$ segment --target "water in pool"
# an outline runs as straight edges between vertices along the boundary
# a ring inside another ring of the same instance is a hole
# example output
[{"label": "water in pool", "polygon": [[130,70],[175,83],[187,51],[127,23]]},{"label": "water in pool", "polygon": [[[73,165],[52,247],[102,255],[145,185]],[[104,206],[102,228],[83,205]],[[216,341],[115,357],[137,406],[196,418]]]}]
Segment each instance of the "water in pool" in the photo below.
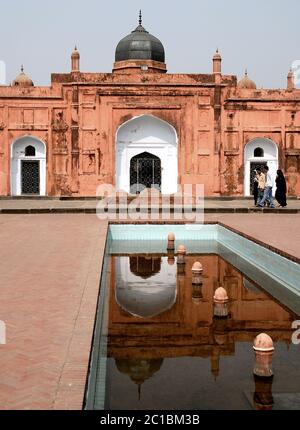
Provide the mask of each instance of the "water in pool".
[{"label": "water in pool", "polygon": [[[104,409],[164,409],[168,410],[247,409],[300,409],[300,345],[292,344],[292,322],[300,318],[265,292],[263,288],[244,276],[241,272],[218,255],[187,255],[185,265],[176,265],[176,259],[170,254],[112,254],[108,259],[107,302],[107,354],[105,379]],[[258,378],[253,375],[254,358],[253,343],[256,336],[264,331],[273,338],[275,348],[272,365],[274,374],[273,378]],[[228,315],[218,316],[213,299],[217,287],[223,287],[229,296]],[[203,267],[201,284],[192,285],[192,265],[199,260]],[[99,382],[96,377],[95,392]]]}]

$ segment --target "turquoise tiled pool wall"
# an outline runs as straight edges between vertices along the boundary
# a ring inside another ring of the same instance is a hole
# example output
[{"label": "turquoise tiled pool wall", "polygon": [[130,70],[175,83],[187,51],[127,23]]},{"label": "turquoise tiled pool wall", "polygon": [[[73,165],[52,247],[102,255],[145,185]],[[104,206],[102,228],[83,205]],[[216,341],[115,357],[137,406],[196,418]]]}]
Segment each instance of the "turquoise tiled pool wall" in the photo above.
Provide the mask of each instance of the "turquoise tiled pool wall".
[{"label": "turquoise tiled pool wall", "polygon": [[217,253],[217,225],[199,225],[195,230],[195,226],[181,225],[147,225],[111,225],[109,230],[110,246],[110,254],[131,253],[146,253],[166,252],[167,236],[169,232],[175,233],[175,248],[180,244],[185,244],[188,253]]},{"label": "turquoise tiled pool wall", "polygon": [[[299,303],[295,303],[295,295],[300,297],[300,265],[280,255],[273,252],[268,249],[233,232],[219,225],[217,237],[218,243],[218,253],[244,273],[258,283],[262,284],[263,288],[298,314],[300,310]],[[283,290],[282,285],[287,288]]]},{"label": "turquoise tiled pool wall", "polygon": [[[110,254],[119,254],[154,253],[167,253],[167,241],[147,240],[148,241],[136,240],[113,240],[110,245]],[[218,251],[217,244],[217,240],[177,240],[175,243],[175,248],[182,243],[184,244],[189,254],[201,253],[202,254],[216,254]]]},{"label": "turquoise tiled pool wall", "polygon": [[217,225],[186,225],[180,224],[176,225],[162,224],[157,224],[153,225],[149,224],[117,224],[112,224],[110,227],[110,238],[113,240],[131,240],[138,241],[136,240],[147,241],[161,241],[166,240],[168,232],[174,232],[177,241],[202,240],[217,240],[217,231],[218,233]]},{"label": "turquoise tiled pool wall", "polygon": [[[210,252],[218,253],[256,282],[262,284],[262,279],[265,279],[264,283],[267,291],[284,304],[296,311],[294,304],[295,295],[300,298],[300,265],[277,254],[262,246],[218,225],[176,225],[158,224],[122,225],[110,225],[110,238],[113,242],[111,252],[161,252],[165,247],[165,241],[169,232],[174,232],[176,239],[176,246],[180,243],[185,244],[188,252],[197,252],[201,253]],[[283,290],[282,285],[286,287]]]}]

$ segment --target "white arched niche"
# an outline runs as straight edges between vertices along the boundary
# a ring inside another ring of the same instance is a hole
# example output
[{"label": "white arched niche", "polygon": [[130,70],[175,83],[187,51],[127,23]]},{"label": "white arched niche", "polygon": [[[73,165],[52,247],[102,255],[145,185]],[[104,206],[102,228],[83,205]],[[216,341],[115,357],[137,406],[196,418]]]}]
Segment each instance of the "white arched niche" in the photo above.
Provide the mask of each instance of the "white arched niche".
[{"label": "white arched niche", "polygon": [[33,163],[38,171],[39,180],[38,181],[38,191],[33,194],[43,196],[46,194],[46,144],[39,139],[33,136],[24,136],[17,139],[12,143],[11,150],[11,196],[17,196],[26,195],[32,193],[24,193],[22,187],[22,171],[26,162],[33,162]]},{"label": "white arched niche", "polygon": [[174,127],[168,123],[160,119],[150,115],[143,115],[134,118],[126,122],[119,127],[116,134],[116,183],[117,189],[130,193],[130,160],[134,157],[145,152],[152,154],[160,159],[161,163],[161,194],[172,194],[177,192],[178,172],[178,152],[177,148],[178,144],[176,131]]},{"label": "white arched niche", "polygon": [[121,308],[130,314],[142,318],[150,318],[158,315],[173,307],[176,301],[177,294],[176,273],[176,265],[170,266],[167,262],[167,257],[162,257],[160,271],[146,278],[141,277],[131,272],[130,265],[130,259],[127,255],[122,257],[115,257],[116,278],[115,297],[116,301]]},{"label": "white arched niche", "polygon": [[[246,197],[251,195],[251,172],[253,165],[267,164],[269,168],[270,173],[275,180],[276,176],[276,172],[278,168],[278,150],[277,146],[271,139],[265,138],[255,138],[249,142],[245,145],[244,154],[244,193]],[[275,185],[272,192],[275,193]]]}]

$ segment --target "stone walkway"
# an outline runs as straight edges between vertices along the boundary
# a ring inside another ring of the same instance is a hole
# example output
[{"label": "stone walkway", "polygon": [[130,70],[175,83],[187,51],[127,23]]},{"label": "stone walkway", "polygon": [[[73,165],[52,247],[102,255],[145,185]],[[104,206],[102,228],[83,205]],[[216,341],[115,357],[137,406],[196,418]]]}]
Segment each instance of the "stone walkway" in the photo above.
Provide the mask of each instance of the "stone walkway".
[{"label": "stone walkway", "polygon": [[[67,198],[63,200],[47,198],[36,199],[16,198],[17,199],[0,198],[0,213],[69,213],[95,213],[97,203],[100,201],[95,199],[84,200],[78,199],[76,200]],[[254,206],[252,199],[236,199],[232,200],[214,199],[210,198],[205,200],[204,208],[206,213],[226,212],[231,213],[237,212],[242,213],[255,212],[261,212],[262,210]],[[289,199],[287,208],[271,209],[264,209],[265,212],[273,211],[280,213],[300,213],[300,199]]]},{"label": "stone walkway", "polygon": [[98,220],[94,215],[2,215],[0,221],[0,319],[6,323],[7,339],[6,345],[0,345],[0,409],[81,409],[83,403],[99,286],[101,267],[108,223]]},{"label": "stone walkway", "polygon": [[[96,309],[105,241],[107,232],[107,222],[98,220],[95,215],[85,214],[49,214],[9,215],[1,214],[0,220],[0,320],[5,321],[7,332],[7,343],[0,346],[0,409],[82,409],[83,403]],[[293,214],[254,214],[206,214],[205,221],[218,221],[247,235],[271,245],[295,257],[300,259],[300,216]]]}]

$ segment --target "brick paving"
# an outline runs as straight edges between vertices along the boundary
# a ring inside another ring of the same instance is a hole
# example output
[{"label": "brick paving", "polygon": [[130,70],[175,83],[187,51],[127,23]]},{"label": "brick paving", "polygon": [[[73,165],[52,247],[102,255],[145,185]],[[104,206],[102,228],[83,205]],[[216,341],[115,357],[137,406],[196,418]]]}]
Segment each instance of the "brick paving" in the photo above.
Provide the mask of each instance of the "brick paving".
[{"label": "brick paving", "polygon": [[0,221],[0,319],[6,323],[7,337],[7,345],[0,345],[0,409],[81,409],[83,402],[99,285],[102,260],[107,228],[107,223],[99,220],[93,215],[2,215]]},{"label": "brick paving", "polygon": [[[7,345],[0,345],[0,409],[82,409],[91,345],[105,241],[107,230],[107,222],[98,220],[93,214],[49,214],[9,215],[1,214],[0,219],[0,317],[7,325]],[[205,215],[205,221],[210,222],[218,221],[245,234],[281,250],[300,259],[300,214],[223,214],[219,213]]]}]

